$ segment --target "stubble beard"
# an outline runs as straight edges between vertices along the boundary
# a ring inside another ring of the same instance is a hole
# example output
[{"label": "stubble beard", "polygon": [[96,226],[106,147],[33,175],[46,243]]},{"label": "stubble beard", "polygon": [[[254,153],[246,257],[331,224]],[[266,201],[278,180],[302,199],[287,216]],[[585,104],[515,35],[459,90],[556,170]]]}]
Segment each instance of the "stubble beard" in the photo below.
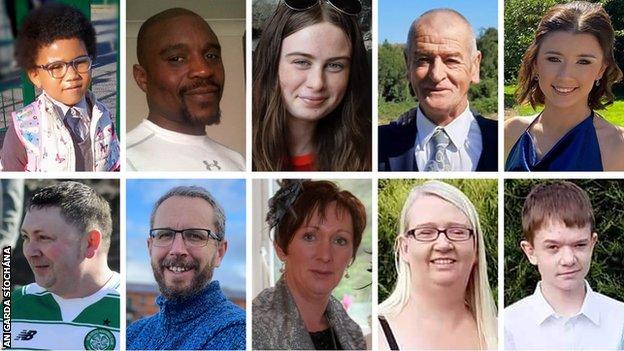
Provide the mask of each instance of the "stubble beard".
[{"label": "stubble beard", "polygon": [[[212,258],[201,271],[198,270],[193,277],[189,286],[185,288],[176,286],[168,286],[165,280],[164,274],[166,258],[158,262],[151,261],[154,276],[162,295],[169,300],[184,300],[201,292],[210,282],[212,278],[214,269],[213,265],[210,263],[214,260]],[[197,270],[197,263],[195,260],[191,259],[194,266],[193,270]],[[174,262],[178,262],[180,260],[174,260]]]}]

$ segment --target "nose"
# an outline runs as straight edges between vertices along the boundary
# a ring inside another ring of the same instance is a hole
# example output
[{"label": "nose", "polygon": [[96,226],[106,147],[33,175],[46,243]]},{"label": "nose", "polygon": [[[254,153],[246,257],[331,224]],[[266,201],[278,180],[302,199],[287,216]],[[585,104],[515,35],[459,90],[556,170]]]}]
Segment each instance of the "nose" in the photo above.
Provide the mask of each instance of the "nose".
[{"label": "nose", "polygon": [[429,67],[428,75],[431,81],[435,83],[437,83],[441,81],[445,78],[446,74],[445,73],[445,67],[444,62],[443,62],[441,57],[435,57],[432,61]]},{"label": "nose", "polygon": [[81,78],[81,77],[79,73],[75,67],[71,64],[67,65],[67,71],[64,78],[68,79],[69,80],[73,80]]},{"label": "nose", "polygon": [[215,74],[215,71],[219,69],[219,64],[215,62],[211,62],[206,59],[203,55],[196,55],[190,58],[189,69],[189,74],[190,78],[207,78]]},{"label": "nose", "polygon": [[332,253],[331,242],[328,240],[321,240],[316,247],[316,253],[317,259],[325,263],[330,262],[332,259]]},{"label": "nose", "polygon": [[449,251],[453,249],[453,245],[451,241],[448,238],[445,233],[440,233],[438,237],[434,242],[434,249],[440,251],[445,252]]},{"label": "nose", "polygon": [[575,264],[576,260],[576,258],[573,251],[570,247],[565,246],[561,248],[560,255],[560,264],[564,266],[571,266]]},{"label": "nose", "polygon": [[23,244],[23,252],[25,257],[34,257],[41,256],[41,252],[37,243],[32,241],[24,241]]},{"label": "nose", "polygon": [[178,232],[175,235],[169,251],[169,255],[187,255],[188,251],[182,235],[182,234]]},{"label": "nose", "polygon": [[570,70],[572,67],[573,63],[569,61],[567,61],[563,63],[565,64],[560,65],[560,68],[558,72],[558,78],[565,78],[570,76]]},{"label": "nose", "polygon": [[323,89],[325,84],[325,74],[322,67],[317,67],[309,70],[306,79],[306,86],[310,89],[315,91],[319,91]]}]

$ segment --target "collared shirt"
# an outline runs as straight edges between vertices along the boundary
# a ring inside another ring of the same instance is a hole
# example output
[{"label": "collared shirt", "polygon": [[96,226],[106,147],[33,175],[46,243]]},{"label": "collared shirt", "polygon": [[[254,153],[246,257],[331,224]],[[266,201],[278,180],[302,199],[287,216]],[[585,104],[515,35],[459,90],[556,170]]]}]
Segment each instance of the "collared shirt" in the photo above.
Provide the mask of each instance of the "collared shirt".
[{"label": "collared shirt", "polygon": [[[446,153],[451,165],[452,171],[472,171],[476,170],[483,147],[482,136],[478,123],[467,105],[465,110],[444,128],[451,141],[448,147]],[[420,108],[418,108],[416,117],[417,133],[415,144],[415,156],[417,164],[419,170],[424,170],[427,163],[433,156],[435,150],[435,146],[431,141],[434,131],[437,126],[426,117]]]},{"label": "collared shirt", "polygon": [[591,349],[612,350],[618,350],[624,338],[624,303],[593,291],[586,280],[586,294],[581,309],[573,316],[567,317],[557,314],[542,294],[539,282],[534,294],[519,301],[506,308],[504,312],[505,336],[505,350],[512,350],[518,349],[525,350],[543,349],[556,350],[587,350]]},{"label": "collared shirt", "polygon": [[73,106],[69,106],[62,103],[56,100],[49,95],[44,92],[46,96],[53,104],[57,110],[58,113],[62,116],[68,116],[68,111],[73,107],[77,109],[82,116],[86,116],[90,119],[89,109],[87,107],[86,98],[83,96],[81,100],[77,104]]}]

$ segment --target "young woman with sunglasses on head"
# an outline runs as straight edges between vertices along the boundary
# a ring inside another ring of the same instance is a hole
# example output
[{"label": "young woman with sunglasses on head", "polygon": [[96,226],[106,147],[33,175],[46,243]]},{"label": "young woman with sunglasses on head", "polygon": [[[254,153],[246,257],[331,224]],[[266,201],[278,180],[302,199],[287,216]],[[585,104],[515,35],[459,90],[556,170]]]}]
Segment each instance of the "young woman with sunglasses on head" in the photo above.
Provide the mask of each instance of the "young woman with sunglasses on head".
[{"label": "young woman with sunglasses on head", "polygon": [[371,158],[371,88],[369,64],[357,17],[362,7],[358,0],[282,0],[266,23],[254,55],[253,82],[253,169],[259,171],[355,171],[370,170]]}]

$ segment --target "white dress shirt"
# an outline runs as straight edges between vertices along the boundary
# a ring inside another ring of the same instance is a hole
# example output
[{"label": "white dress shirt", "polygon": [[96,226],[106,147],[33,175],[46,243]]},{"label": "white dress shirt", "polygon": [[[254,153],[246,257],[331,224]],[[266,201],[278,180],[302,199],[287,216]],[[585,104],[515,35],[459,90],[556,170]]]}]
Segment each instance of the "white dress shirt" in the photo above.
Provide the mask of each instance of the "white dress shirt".
[{"label": "white dress shirt", "polygon": [[[451,141],[447,149],[446,153],[451,165],[453,171],[475,171],[483,148],[481,131],[475,118],[467,106],[465,110],[456,118],[444,128]],[[435,151],[435,146],[431,140],[435,129],[438,126],[426,117],[420,108],[418,108],[416,117],[417,133],[415,144],[415,156],[417,165],[419,170],[424,170],[427,163],[433,156]]]},{"label": "white dress shirt", "polygon": [[504,309],[505,341],[505,350],[534,350],[538,349],[555,350],[616,350],[623,346],[624,338],[624,303],[593,291],[586,280],[586,295],[581,308],[577,314],[569,318],[557,314],[543,296],[539,282],[533,295],[527,297]]}]

